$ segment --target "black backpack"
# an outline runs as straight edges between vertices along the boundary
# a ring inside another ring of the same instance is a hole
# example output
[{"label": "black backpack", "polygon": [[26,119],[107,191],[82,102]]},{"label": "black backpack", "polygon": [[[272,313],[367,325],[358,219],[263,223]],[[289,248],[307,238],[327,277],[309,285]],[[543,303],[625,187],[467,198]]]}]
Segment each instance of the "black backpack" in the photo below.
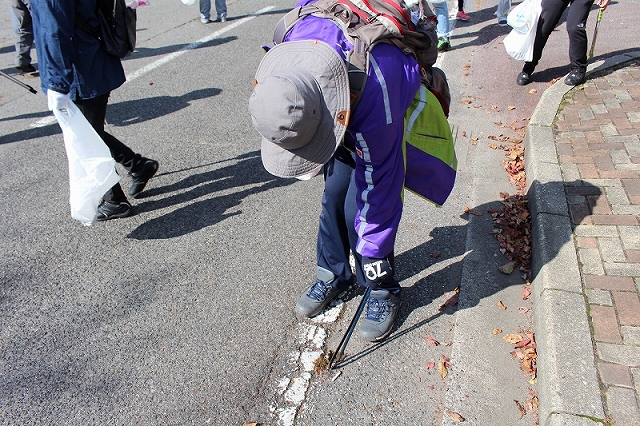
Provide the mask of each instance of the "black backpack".
[{"label": "black backpack", "polygon": [[365,87],[369,62],[369,52],[379,42],[391,43],[397,46],[407,54],[413,54],[421,68],[423,82],[438,99],[447,117],[449,112],[450,92],[446,77],[443,71],[433,66],[437,58],[437,37],[435,30],[437,19],[425,1],[420,1],[418,7],[421,18],[416,26],[411,22],[411,10],[400,0],[319,0],[308,5],[297,7],[285,15],[276,26],[273,40],[275,44],[282,43],[286,35],[298,21],[309,15],[332,20],[337,23],[354,47],[348,54],[347,59],[352,109],[358,104]]},{"label": "black backpack", "polygon": [[88,26],[84,20],[80,17],[76,16],[76,25],[90,35],[100,40],[106,52],[114,56],[121,58],[128,56],[135,50],[136,36],[136,25],[137,17],[136,10],[126,6],[125,0],[97,0],[97,7],[96,14],[99,20],[100,26],[97,30]]}]

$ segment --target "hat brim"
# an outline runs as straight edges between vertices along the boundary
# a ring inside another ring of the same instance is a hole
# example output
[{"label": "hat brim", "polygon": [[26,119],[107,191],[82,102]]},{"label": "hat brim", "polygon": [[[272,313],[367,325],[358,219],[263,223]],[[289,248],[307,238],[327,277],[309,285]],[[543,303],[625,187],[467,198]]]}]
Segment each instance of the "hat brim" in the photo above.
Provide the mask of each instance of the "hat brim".
[{"label": "hat brim", "polygon": [[263,137],[261,144],[261,154],[264,167],[270,173],[279,177],[297,177],[305,175],[328,162],[341,142],[346,130],[350,105],[350,99],[347,69],[344,61],[336,51],[326,43],[316,40],[284,42],[269,50],[260,63],[255,78],[258,85],[267,77],[282,69],[289,68],[301,68],[313,75],[321,89],[324,105],[323,118],[316,133],[310,141],[302,147],[294,150],[287,150]]}]

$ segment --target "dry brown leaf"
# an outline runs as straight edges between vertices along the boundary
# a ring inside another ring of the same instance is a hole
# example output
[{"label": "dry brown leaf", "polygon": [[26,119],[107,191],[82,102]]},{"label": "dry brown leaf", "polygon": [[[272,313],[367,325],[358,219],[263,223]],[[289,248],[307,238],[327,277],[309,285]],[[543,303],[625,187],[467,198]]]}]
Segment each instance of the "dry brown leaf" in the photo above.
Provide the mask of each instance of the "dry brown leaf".
[{"label": "dry brown leaf", "polygon": [[522,299],[526,301],[531,294],[531,292],[528,288],[524,287],[523,288],[522,295]]},{"label": "dry brown leaf", "polygon": [[517,266],[518,263],[515,261],[513,261],[503,265],[498,268],[501,273],[508,275],[512,273]]},{"label": "dry brown leaf", "polygon": [[526,410],[522,404],[516,400],[514,400],[520,412],[521,416],[522,417],[526,415]]},{"label": "dry brown leaf", "polygon": [[441,254],[439,253],[434,253],[430,256],[433,258],[440,258],[441,256]]},{"label": "dry brown leaf", "polygon": [[537,93],[537,89],[533,88],[528,91],[529,94],[533,94]]},{"label": "dry brown leaf", "polygon": [[509,110],[513,110],[517,108],[516,107],[511,105],[509,105],[508,108]]},{"label": "dry brown leaf", "polygon": [[429,361],[431,362],[427,362],[425,366],[426,369],[433,369],[435,366],[435,362],[433,361]]},{"label": "dry brown leaf", "polygon": [[447,409],[447,413],[450,418],[455,422],[460,423],[465,421],[465,420],[459,413],[448,410]]},{"label": "dry brown leaf", "polygon": [[523,339],[521,340],[515,344],[515,348],[522,348],[528,345],[532,341],[529,339]]},{"label": "dry brown leaf", "polygon": [[461,137],[466,137],[467,136],[466,131],[462,131],[461,135],[463,136]]},{"label": "dry brown leaf", "polygon": [[482,216],[483,214],[482,212],[476,209],[472,209],[467,206],[465,206],[464,209],[464,214],[472,214],[476,216]]},{"label": "dry brown leaf", "polygon": [[430,345],[437,346],[439,345],[439,342],[431,337],[426,337],[426,340]]},{"label": "dry brown leaf", "polygon": [[244,423],[244,425],[242,426],[259,426],[259,424],[255,422],[251,422],[249,423]]},{"label": "dry brown leaf", "polygon": [[492,333],[494,335],[501,334],[502,332],[502,330],[497,328],[493,330]]},{"label": "dry brown leaf", "polygon": [[530,308],[524,307],[519,307],[518,309],[521,314],[525,314],[529,312],[530,310]]},{"label": "dry brown leaf", "polygon": [[503,303],[502,301],[498,301],[497,304],[498,308],[502,310],[506,310],[507,308]]},{"label": "dry brown leaf", "polygon": [[497,150],[497,145],[492,143],[488,145],[489,147],[490,148],[495,150],[496,148]]},{"label": "dry brown leaf", "polygon": [[459,101],[463,104],[468,105],[472,103],[472,101],[470,100],[461,100],[463,101]]},{"label": "dry brown leaf", "polygon": [[448,370],[446,366],[444,361],[440,361],[438,364],[438,371],[441,377],[445,379],[448,374]]},{"label": "dry brown leaf", "polygon": [[[454,289],[453,294],[450,298],[446,300],[444,304],[441,305],[439,309],[442,310],[448,306],[453,306],[457,305],[459,296],[458,295],[460,292],[460,288],[459,286]],[[449,294],[448,292],[447,295]]]},{"label": "dry brown leaf", "polygon": [[508,334],[503,337],[503,338],[506,342],[514,344],[520,342],[523,338],[518,334]]}]

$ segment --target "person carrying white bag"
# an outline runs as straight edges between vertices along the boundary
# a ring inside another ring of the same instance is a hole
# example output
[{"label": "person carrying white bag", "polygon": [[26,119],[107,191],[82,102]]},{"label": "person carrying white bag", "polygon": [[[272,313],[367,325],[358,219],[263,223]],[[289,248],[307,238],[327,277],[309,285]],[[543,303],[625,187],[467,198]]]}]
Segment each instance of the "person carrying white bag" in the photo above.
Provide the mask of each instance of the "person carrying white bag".
[{"label": "person carrying white bag", "polygon": [[[532,80],[531,75],[538,64],[547,41],[560,20],[565,10],[569,7],[566,23],[567,32],[569,37],[569,56],[571,69],[564,81],[567,85],[574,86],[586,82],[586,70],[588,62],[587,53],[588,44],[587,42],[586,23],[591,8],[595,2],[602,9],[606,8],[611,0],[542,0],[540,13],[536,28],[532,49],[531,58],[527,59],[521,71],[518,75],[516,81],[518,85],[528,85]],[[510,14],[515,12],[515,7]]]},{"label": "person carrying white bag", "polygon": [[[533,51],[538,22],[541,10],[541,0],[525,0],[510,11],[503,21],[514,29],[505,37],[503,43],[508,54],[516,60],[531,61],[533,57]],[[504,13],[499,5],[498,11]]]},{"label": "person carrying white bag", "polygon": [[[158,162],[142,156],[105,131],[104,126],[109,93],[124,83],[125,76],[120,58],[107,53],[100,41],[77,26],[76,21],[80,19],[99,34],[100,26],[97,11],[97,0],[80,0],[65,2],[53,0],[32,0],[32,13],[42,90],[47,94],[49,110],[54,111],[62,128],[69,130],[64,133],[66,149],[90,143],[91,138],[73,143],[69,139],[74,133],[61,117],[71,118],[75,105],[105,144],[112,158],[126,169],[132,180],[128,193],[136,199],[158,170]],[[95,219],[100,221],[129,216],[133,213],[132,207],[117,180],[102,196],[96,209]],[[70,169],[75,166],[72,162],[78,152],[69,154]],[[93,221],[89,218],[81,221],[89,226]],[[71,127],[77,126],[77,121],[72,121]],[[79,183],[70,182],[72,188]],[[75,206],[81,210],[88,206]],[[103,150],[98,159],[108,151]],[[95,181],[95,189],[101,185]],[[86,148],[85,154],[92,151]],[[104,164],[100,160],[95,164]],[[79,174],[93,174],[83,172]]]}]

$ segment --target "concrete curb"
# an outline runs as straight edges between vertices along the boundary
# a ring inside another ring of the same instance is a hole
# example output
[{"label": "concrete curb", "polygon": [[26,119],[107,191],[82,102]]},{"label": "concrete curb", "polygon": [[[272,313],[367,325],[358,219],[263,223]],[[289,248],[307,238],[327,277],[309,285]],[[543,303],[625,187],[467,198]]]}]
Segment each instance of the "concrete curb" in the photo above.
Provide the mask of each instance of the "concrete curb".
[{"label": "concrete curb", "polygon": [[[562,78],[543,93],[528,125],[524,142],[530,213],[532,217],[532,261],[534,308],[534,318],[537,348],[539,412],[539,424],[544,426],[567,425],[601,425],[605,417],[603,400],[600,390],[585,297],[583,289],[564,188],[552,126],[559,107],[565,95],[572,87],[565,85]],[[593,75],[637,59],[640,55],[640,51],[616,56],[592,64],[588,69],[588,76]]]}]

